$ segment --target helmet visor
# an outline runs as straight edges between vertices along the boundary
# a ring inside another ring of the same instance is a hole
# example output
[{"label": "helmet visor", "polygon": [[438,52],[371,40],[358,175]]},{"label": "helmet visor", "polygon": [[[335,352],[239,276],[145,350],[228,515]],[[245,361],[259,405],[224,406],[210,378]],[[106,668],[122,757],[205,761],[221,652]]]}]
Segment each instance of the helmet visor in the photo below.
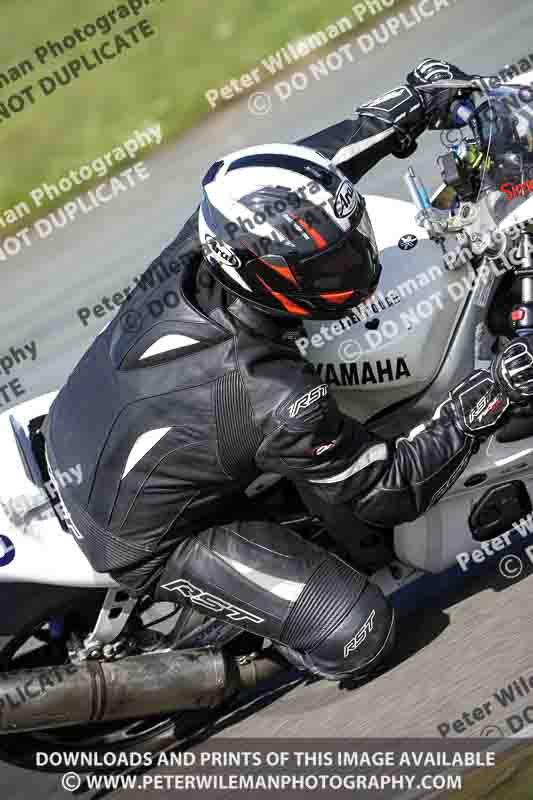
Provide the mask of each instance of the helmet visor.
[{"label": "helmet visor", "polygon": [[324,293],[340,292],[352,290],[360,296],[369,294],[376,286],[380,271],[377,247],[371,223],[365,208],[356,229],[348,233],[338,242],[307,258],[299,260],[291,266],[296,277],[303,290],[310,295],[320,295]]}]

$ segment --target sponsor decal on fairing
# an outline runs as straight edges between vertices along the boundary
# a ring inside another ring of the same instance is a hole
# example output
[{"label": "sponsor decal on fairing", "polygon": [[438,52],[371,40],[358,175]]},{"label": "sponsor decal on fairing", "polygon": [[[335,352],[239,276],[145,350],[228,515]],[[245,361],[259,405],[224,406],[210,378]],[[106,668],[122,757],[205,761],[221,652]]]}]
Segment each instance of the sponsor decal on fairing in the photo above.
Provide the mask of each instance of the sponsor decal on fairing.
[{"label": "sponsor decal on fairing", "polygon": [[15,558],[15,547],[13,541],[8,537],[4,535],[0,535],[0,567],[8,566]]},{"label": "sponsor decal on fairing", "polygon": [[360,362],[354,361],[347,363],[318,363],[315,370],[317,375],[329,384],[340,386],[347,386],[390,383],[400,380],[405,377],[410,377],[411,373],[406,361],[402,356],[395,359],[390,359]]}]

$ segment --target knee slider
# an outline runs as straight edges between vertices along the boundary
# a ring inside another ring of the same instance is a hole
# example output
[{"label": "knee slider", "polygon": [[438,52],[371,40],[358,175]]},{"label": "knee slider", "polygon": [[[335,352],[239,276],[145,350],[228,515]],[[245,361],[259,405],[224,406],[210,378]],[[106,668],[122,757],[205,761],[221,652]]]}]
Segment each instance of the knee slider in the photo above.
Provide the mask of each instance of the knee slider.
[{"label": "knee slider", "polygon": [[395,620],[394,611],[389,602],[377,585],[368,582],[357,602],[333,632],[313,652],[306,654],[312,668],[324,676],[333,679],[371,675],[387,658],[393,650],[395,639]]},{"label": "knee slider", "polygon": [[286,620],[280,636],[282,643],[301,652],[301,658],[308,669],[327,678],[338,680],[345,677],[370,673],[387,658],[393,648],[395,629],[394,611],[378,586],[368,581],[366,577],[335,557],[330,557],[320,565],[306,585]]}]

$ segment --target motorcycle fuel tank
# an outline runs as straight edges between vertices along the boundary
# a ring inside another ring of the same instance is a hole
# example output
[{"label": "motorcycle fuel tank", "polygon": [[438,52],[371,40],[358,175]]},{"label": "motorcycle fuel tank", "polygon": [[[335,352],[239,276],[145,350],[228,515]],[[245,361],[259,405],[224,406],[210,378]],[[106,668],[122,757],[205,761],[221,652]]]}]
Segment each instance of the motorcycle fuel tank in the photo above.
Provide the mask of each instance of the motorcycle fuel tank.
[{"label": "motorcycle fuel tank", "polygon": [[466,301],[467,290],[457,273],[445,269],[442,251],[415,222],[416,209],[411,203],[377,196],[367,196],[366,200],[370,217],[373,221],[383,269],[379,287],[370,300],[353,308],[339,321],[314,321],[305,323],[306,338],[298,341],[299,350],[313,365],[318,376],[329,384],[341,409],[346,413],[363,421],[393,404],[422,392],[437,374],[447,351],[447,347]]}]

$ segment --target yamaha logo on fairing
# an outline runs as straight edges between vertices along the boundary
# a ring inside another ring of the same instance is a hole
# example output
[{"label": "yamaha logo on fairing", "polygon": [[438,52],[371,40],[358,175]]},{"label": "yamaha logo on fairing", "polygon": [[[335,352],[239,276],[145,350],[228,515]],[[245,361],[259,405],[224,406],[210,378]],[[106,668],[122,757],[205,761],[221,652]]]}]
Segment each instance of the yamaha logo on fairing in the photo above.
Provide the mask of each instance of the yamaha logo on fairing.
[{"label": "yamaha logo on fairing", "polygon": [[334,212],[337,217],[342,218],[349,216],[353,213],[356,208],[358,200],[358,196],[353,185],[349,180],[345,179],[341,183],[337,190],[333,204]]},{"label": "yamaha logo on fairing", "polygon": [[414,235],[408,234],[401,237],[398,242],[398,247],[402,250],[410,250],[414,248],[418,243],[418,238]]},{"label": "yamaha logo on fairing", "polygon": [[[410,377],[411,373],[406,361],[402,356],[395,359],[389,359],[359,362],[355,359],[351,362],[331,363],[319,363],[315,365],[315,373],[319,378],[337,386],[346,386],[389,383],[399,381],[405,377]],[[361,354],[356,354],[357,359]]]},{"label": "yamaha logo on fairing", "polygon": [[230,267],[237,268],[241,266],[241,261],[235,252],[230,246],[223,242],[219,241],[213,237],[206,237],[203,249],[204,250],[204,254],[207,259],[212,258],[219,264]]},{"label": "yamaha logo on fairing", "polygon": [[15,556],[15,548],[14,544],[10,538],[1,534],[0,539],[0,568],[8,565],[14,560]]}]

